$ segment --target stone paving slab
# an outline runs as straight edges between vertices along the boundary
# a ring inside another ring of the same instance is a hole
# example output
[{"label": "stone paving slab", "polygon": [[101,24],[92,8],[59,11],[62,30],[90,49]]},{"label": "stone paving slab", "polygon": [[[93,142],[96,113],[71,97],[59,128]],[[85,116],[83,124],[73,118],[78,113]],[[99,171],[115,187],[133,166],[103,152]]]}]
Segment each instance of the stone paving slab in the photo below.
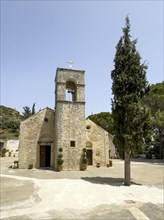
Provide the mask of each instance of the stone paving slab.
[{"label": "stone paving slab", "polygon": [[134,220],[132,219],[142,220],[141,217],[145,220],[164,220],[164,212],[163,189],[164,185],[163,180],[164,170],[162,161],[132,161],[132,184],[129,188],[123,185],[123,160],[114,160],[111,168],[102,167],[98,168],[89,166],[87,171],[70,171],[56,172],[49,170],[24,170],[8,168],[12,162],[13,158],[0,158],[1,164],[1,219],[11,220],[46,219],[46,220],[53,219],[87,219]]}]

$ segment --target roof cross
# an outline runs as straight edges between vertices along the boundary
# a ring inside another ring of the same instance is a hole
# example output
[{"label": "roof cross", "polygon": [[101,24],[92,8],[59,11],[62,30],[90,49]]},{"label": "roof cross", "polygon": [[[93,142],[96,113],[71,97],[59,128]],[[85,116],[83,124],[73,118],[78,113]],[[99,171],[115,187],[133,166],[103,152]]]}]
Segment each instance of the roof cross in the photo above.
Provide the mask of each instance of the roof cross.
[{"label": "roof cross", "polygon": [[69,65],[69,69],[72,69],[72,66],[73,62],[74,61],[70,60],[67,62]]}]

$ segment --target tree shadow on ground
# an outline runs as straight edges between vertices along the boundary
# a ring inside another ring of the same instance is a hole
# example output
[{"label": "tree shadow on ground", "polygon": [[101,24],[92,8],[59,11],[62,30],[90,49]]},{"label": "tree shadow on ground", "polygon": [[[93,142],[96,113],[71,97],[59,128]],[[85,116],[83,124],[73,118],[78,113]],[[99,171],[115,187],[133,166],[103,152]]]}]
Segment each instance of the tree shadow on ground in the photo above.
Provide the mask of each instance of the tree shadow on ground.
[{"label": "tree shadow on ground", "polygon": [[[114,186],[124,186],[124,178],[119,178],[105,177],[101,177],[97,176],[99,177],[81,177],[82,180],[90,182],[96,184],[102,184]],[[141,185],[143,184],[134,183],[136,182],[131,181],[131,185]]]}]

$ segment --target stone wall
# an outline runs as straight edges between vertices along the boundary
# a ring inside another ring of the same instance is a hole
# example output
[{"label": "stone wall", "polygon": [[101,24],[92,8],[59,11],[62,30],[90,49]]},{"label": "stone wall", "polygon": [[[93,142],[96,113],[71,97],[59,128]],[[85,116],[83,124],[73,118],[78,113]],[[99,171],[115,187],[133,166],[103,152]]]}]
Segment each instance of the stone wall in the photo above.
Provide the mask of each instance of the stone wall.
[{"label": "stone wall", "polygon": [[54,142],[54,132],[55,134],[54,126],[55,122],[54,111],[48,108],[46,108],[41,111],[25,120],[25,121],[21,122],[20,129],[20,133],[19,154],[19,167],[22,168],[28,168],[30,164],[37,168],[39,167],[39,142],[43,137],[47,137],[49,142]]},{"label": "stone wall", "polygon": [[[85,119],[84,114],[85,108],[84,104],[75,103],[73,104],[70,102],[68,102],[63,105],[63,103],[58,103],[58,107],[56,110],[56,115],[58,115],[58,122],[56,126],[57,126],[56,133],[57,139],[56,137],[57,142],[56,146],[59,148],[62,147],[63,149],[64,169],[67,170],[79,170],[80,168],[80,161],[82,153],[82,148],[84,148],[86,144],[85,127]],[[71,147],[71,141],[75,141],[75,147]]]},{"label": "stone wall", "polygon": [[[56,155],[59,153],[58,150],[61,146],[63,148],[64,170],[80,170],[81,157],[82,153],[82,148],[84,148],[86,144],[85,127],[85,94],[84,87],[85,89],[84,80],[84,71],[75,70],[69,69],[64,69],[58,68],[56,74],[55,84],[56,88],[55,93],[56,100],[55,119],[56,151]],[[75,85],[75,91],[73,91],[76,98],[75,100],[67,101],[66,98],[66,88],[67,82],[73,82]],[[72,146],[72,142],[74,146]],[[56,166],[57,169],[57,163]]]},{"label": "stone wall", "polygon": [[112,137],[109,133],[93,122],[89,119],[87,119],[86,122],[86,133],[87,149],[92,149],[93,165],[96,166],[98,162],[99,164],[100,162],[100,166],[105,166],[108,164],[109,160],[109,152],[114,146],[112,142]]},{"label": "stone wall", "polygon": [[56,102],[58,99],[58,101],[62,100],[62,101],[66,100],[66,82],[69,80],[73,80],[76,84],[78,88],[77,89],[77,101],[81,102],[85,102],[85,88],[84,75],[84,71],[78,70],[67,69],[57,68],[55,80],[56,86],[55,90],[56,96]]},{"label": "stone wall", "polygon": [[109,147],[110,145],[109,151],[110,149],[109,157],[110,159],[114,159],[116,156],[116,149],[114,144],[113,143],[113,136],[110,134],[108,134],[109,138]]},{"label": "stone wall", "polygon": [[19,140],[7,140],[5,144],[5,146],[8,151],[6,154],[6,156],[10,156],[9,155],[14,157],[17,156],[18,156],[18,150],[19,144]]}]

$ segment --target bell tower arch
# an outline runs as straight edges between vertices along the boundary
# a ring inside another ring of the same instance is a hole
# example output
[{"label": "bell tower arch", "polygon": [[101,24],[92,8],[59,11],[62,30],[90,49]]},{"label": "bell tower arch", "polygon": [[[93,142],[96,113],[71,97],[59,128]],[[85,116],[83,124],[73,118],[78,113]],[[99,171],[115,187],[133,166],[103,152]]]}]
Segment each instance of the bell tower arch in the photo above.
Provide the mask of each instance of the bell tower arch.
[{"label": "bell tower arch", "polygon": [[[56,154],[56,158],[58,154],[58,150],[61,146],[63,149],[64,170],[80,170],[80,162],[82,153],[82,149],[86,146],[85,123],[85,87],[84,76],[85,72],[81,70],[66,69],[62,68],[57,68],[56,72],[55,83],[55,136]],[[57,163],[56,166],[57,169]],[[57,157],[56,160],[57,162]]]}]

